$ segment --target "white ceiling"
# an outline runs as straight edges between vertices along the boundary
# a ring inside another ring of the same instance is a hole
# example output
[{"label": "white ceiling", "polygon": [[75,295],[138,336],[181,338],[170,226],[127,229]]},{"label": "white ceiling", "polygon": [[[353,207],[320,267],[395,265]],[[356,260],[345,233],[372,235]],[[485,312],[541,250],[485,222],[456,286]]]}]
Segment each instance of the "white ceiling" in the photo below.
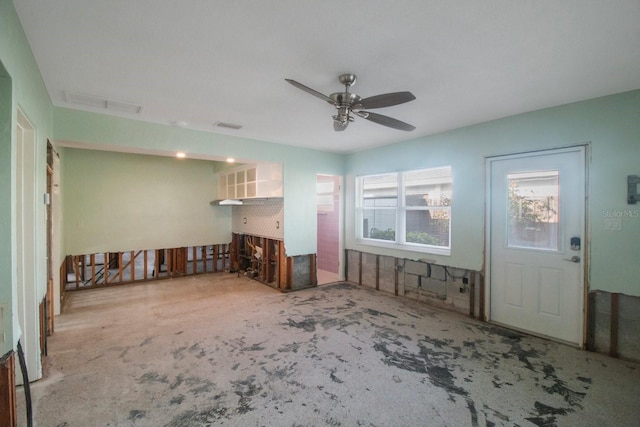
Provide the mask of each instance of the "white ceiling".
[{"label": "white ceiling", "polygon": [[[156,123],[186,122],[186,127],[268,141],[339,152],[356,151],[538,109],[640,88],[640,0],[321,0],[92,0],[13,0],[54,105],[118,115]],[[286,83],[284,78],[292,78],[326,95],[343,89],[336,76],[349,71],[359,77],[352,91],[364,97],[395,91],[410,91],[417,97],[416,101],[375,111],[417,126],[412,133],[387,128],[357,117],[345,132],[334,132],[332,122],[334,107]],[[66,102],[65,90],[143,106],[140,114],[84,107]],[[214,127],[218,120],[243,125],[239,131]]]}]

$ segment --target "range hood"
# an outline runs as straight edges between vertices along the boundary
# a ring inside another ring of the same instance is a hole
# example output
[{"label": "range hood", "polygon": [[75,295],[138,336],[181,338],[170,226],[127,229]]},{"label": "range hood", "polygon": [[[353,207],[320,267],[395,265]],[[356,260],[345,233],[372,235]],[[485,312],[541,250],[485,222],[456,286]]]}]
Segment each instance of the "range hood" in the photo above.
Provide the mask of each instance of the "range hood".
[{"label": "range hood", "polygon": [[215,200],[209,203],[212,205],[227,206],[254,205],[263,205],[269,200],[275,200],[282,199],[282,197],[261,197],[255,198],[251,198],[239,199],[225,199]]}]

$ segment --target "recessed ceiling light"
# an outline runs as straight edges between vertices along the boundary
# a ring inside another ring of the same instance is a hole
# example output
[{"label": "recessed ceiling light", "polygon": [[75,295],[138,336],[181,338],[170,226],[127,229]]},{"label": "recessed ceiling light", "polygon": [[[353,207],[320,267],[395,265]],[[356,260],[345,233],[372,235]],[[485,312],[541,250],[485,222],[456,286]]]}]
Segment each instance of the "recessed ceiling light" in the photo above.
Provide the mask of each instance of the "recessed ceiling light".
[{"label": "recessed ceiling light", "polygon": [[235,161],[235,159],[230,157],[226,159],[226,162],[229,163],[234,163]]},{"label": "recessed ceiling light", "polygon": [[184,158],[186,157],[186,153],[182,152],[177,152],[176,155],[177,158]]}]

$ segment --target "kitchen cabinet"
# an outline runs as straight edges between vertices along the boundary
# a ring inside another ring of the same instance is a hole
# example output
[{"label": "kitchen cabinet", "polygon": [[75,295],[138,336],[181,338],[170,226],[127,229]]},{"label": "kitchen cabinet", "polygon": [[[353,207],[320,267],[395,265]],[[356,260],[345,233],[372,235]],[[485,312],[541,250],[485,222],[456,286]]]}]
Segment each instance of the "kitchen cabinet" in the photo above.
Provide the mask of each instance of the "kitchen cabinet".
[{"label": "kitchen cabinet", "polygon": [[282,197],[282,165],[275,163],[259,163],[257,164],[248,164],[223,171],[219,173],[219,178],[218,199],[242,199]]}]

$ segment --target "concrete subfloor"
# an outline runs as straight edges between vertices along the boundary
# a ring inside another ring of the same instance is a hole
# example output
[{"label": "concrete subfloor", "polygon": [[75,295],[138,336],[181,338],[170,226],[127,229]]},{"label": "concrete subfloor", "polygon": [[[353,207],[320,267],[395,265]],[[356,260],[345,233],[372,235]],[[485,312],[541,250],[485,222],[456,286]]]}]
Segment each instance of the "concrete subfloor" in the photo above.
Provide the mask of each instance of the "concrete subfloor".
[{"label": "concrete subfloor", "polygon": [[[213,425],[272,426],[530,426],[637,426],[640,419],[640,366],[521,334],[412,301],[341,282],[285,295],[250,279],[226,272],[126,286],[71,293],[65,313],[56,318],[56,332],[48,341],[49,354],[44,363],[45,378],[31,384],[35,425],[64,427],[111,426],[209,426]],[[25,425],[23,392],[18,390],[20,424]]]},{"label": "concrete subfloor", "polygon": [[336,282],[339,281],[339,275],[336,273],[325,270],[318,269],[317,272],[317,279],[318,285],[323,285]]}]

